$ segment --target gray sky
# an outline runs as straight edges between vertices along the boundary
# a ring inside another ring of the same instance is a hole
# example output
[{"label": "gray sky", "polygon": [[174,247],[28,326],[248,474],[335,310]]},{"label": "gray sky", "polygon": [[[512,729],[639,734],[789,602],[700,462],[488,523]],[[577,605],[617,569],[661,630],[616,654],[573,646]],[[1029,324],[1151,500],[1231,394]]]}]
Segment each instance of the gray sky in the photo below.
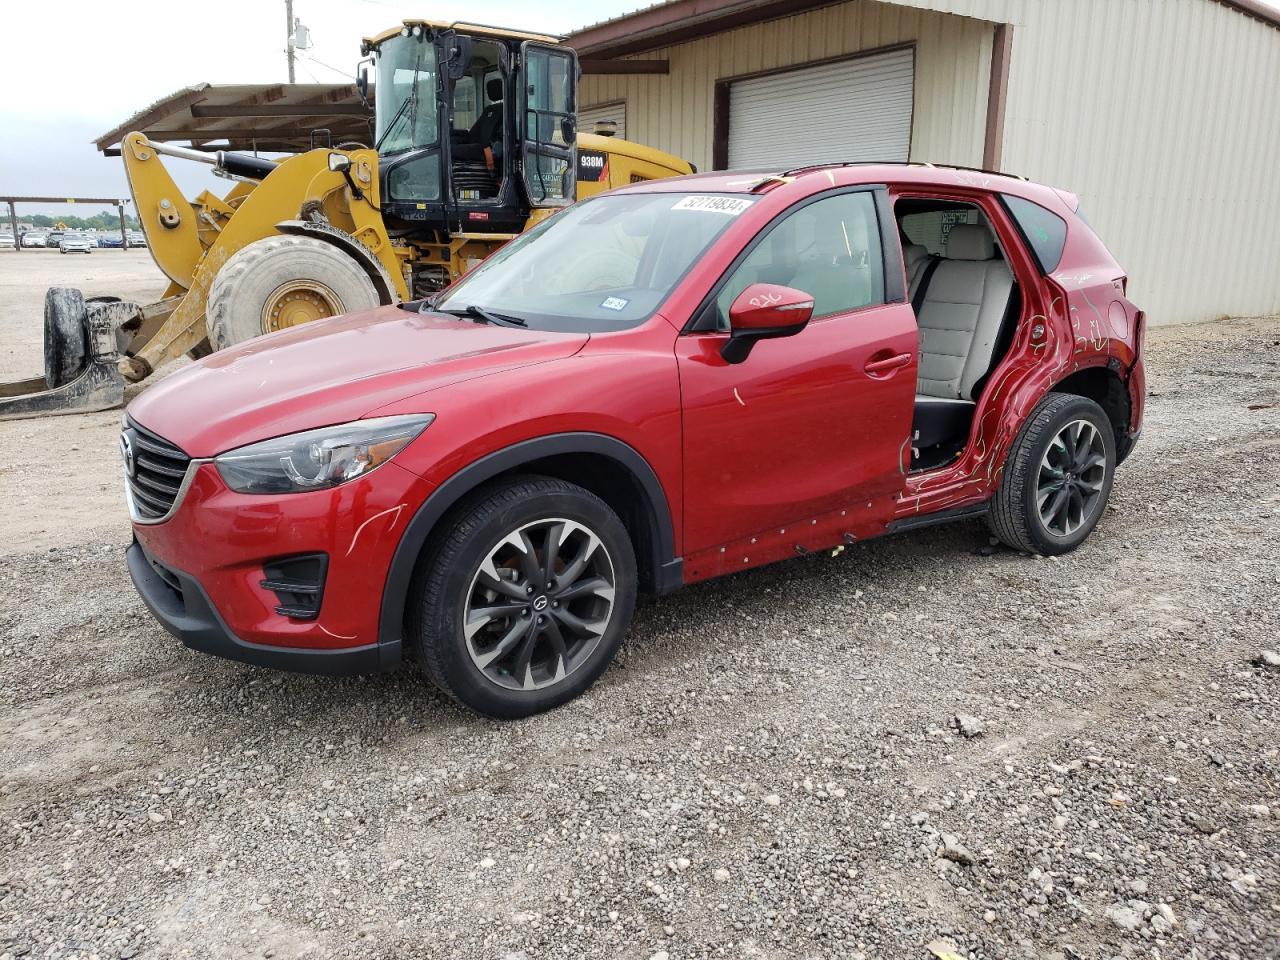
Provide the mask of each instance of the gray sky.
[{"label": "gray sky", "polygon": [[[100,156],[90,141],[157,100],[181,88],[200,82],[268,83],[287,80],[284,49],[285,15],[282,0],[92,0],[1,0],[0,34],[27,42],[6,44],[4,82],[0,84],[0,194],[129,196],[121,160]],[[337,82],[350,77],[358,58],[359,38],[391,27],[408,15],[444,20],[465,19],[560,34],[649,4],[644,0],[295,0],[295,13],[311,31],[314,48],[299,55],[298,81]],[[181,186],[192,196],[207,185],[225,193],[226,182],[211,178],[202,165],[173,160],[170,168]],[[92,215],[94,208],[61,206],[41,210],[28,206],[20,212]]]},{"label": "gray sky", "polygon": [[[163,96],[195,83],[263,83],[287,81],[284,0],[219,0],[214,4],[192,0],[0,0],[0,33],[31,42],[5,44],[5,82],[0,83],[0,195],[129,196],[121,159],[103,157],[90,142]],[[644,6],[648,0],[324,0],[295,0],[294,13],[310,29],[314,48],[298,55],[298,82],[340,82],[351,77],[359,57],[359,39],[398,24],[404,17],[477,21],[559,34]],[[193,196],[206,186],[225,193],[228,183],[208,176],[202,165],[175,160],[169,164],[179,184]],[[75,205],[43,208],[20,206],[19,214],[92,215],[100,208]]]}]

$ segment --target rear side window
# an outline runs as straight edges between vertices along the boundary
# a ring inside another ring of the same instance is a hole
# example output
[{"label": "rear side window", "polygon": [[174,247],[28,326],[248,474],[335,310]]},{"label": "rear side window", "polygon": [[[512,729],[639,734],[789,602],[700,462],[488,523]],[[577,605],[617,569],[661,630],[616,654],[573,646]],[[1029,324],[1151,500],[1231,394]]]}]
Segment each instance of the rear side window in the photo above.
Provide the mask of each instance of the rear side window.
[{"label": "rear side window", "polygon": [[1047,275],[1057,268],[1061,259],[1066,239],[1066,224],[1064,220],[1044,207],[1022,198],[1005,194],[1001,196],[1005,205],[1017,223],[1024,237],[1030,245],[1042,272]]}]

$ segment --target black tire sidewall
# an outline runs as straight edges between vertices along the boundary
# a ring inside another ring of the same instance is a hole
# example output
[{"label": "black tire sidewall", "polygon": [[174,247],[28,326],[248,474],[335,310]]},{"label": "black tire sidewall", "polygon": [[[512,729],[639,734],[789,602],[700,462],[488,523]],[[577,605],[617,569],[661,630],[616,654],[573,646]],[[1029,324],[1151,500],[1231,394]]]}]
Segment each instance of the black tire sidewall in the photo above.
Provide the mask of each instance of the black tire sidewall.
[{"label": "black tire sidewall", "polygon": [[[1101,407],[1088,397],[1071,396],[1070,401],[1059,406],[1027,451],[1020,467],[1029,473],[1024,479],[1021,508],[1026,530],[1038,553],[1047,556],[1059,555],[1074,550],[1088,538],[1105,513],[1114,479],[1117,462],[1113,425]],[[1048,532],[1041,518],[1038,507],[1036,482],[1042,458],[1049,446],[1062,428],[1072,421],[1084,419],[1090,422],[1097,430],[1102,440],[1107,461],[1107,468],[1099,505],[1091,519],[1067,537],[1061,537]]]},{"label": "black tire sidewall", "polygon": [[50,388],[61,387],[78,377],[84,370],[88,362],[89,346],[88,314],[85,300],[79,289],[53,287],[46,292],[44,315],[44,344],[45,378]]},{"label": "black tire sidewall", "polygon": [[[459,702],[485,715],[506,720],[527,716],[561,705],[586,691],[611,664],[630,624],[637,593],[637,576],[633,548],[624,526],[609,507],[588,492],[565,482],[532,480],[544,490],[496,509],[492,498],[483,498],[455,520],[454,528],[471,527],[459,543],[448,537],[431,559],[426,575],[433,583],[419,595],[421,634],[411,639],[416,645],[433,645],[432,652],[421,651],[430,661],[432,679]],[[564,517],[584,524],[597,534],[613,562],[615,582],[614,606],[611,621],[589,661],[556,685],[532,691],[509,690],[490,681],[472,661],[462,630],[462,618],[472,580],[488,552],[505,535],[526,524],[552,517]],[[546,488],[548,481],[561,489]]]}]

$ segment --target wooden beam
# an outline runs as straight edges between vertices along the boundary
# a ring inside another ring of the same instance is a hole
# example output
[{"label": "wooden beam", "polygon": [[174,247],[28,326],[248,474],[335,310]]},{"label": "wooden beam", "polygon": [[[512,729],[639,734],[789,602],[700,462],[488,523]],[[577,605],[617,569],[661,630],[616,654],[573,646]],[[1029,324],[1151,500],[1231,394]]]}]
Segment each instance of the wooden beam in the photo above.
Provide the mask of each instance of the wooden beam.
[{"label": "wooden beam", "polygon": [[196,105],[191,107],[191,115],[195,118],[229,118],[260,117],[264,118],[281,117],[287,118],[321,116],[366,116],[369,112],[362,104],[334,103],[321,103],[279,104],[227,105],[216,106]]},{"label": "wooden beam", "polygon": [[170,129],[149,129],[143,131],[147,138],[162,141],[180,140],[193,138],[205,141],[225,139],[291,139],[308,140],[314,130],[330,129],[335,135],[356,132],[367,137],[367,126],[361,124],[343,123],[330,126],[277,128],[196,128],[190,127]]},{"label": "wooden beam", "polygon": [[669,64],[668,60],[648,59],[625,60],[603,59],[580,59],[579,63],[584,75],[625,75],[645,74],[664,75],[669,74]]}]

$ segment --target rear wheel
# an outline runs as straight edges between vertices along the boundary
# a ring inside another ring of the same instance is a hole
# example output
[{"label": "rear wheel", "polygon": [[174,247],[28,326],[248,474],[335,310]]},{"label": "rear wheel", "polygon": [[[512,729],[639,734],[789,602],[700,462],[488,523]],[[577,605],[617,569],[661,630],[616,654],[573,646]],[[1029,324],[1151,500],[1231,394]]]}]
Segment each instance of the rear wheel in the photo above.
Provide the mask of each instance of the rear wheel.
[{"label": "rear wheel", "polygon": [[1072,551],[1088,537],[1101,518],[1110,494],[1116,462],[1114,430],[1103,409],[1091,399],[1074,395],[1051,393],[1035,407],[1010,451],[988,519],[994,533],[1006,545],[1032,554],[1055,555]]},{"label": "rear wheel", "polygon": [[553,478],[525,477],[487,488],[465,503],[420,570],[410,611],[409,630],[423,668],[436,684],[461,703],[481,713],[498,718],[519,718],[563,704],[588,688],[610,664],[629,626],[636,595],[636,566],[631,542],[621,521],[603,501],[578,486]]},{"label": "rear wheel", "polygon": [[206,315],[210,345],[216,350],[265,334],[319,319],[375,307],[380,302],[376,287],[359,264],[334,246],[311,237],[275,236],[253,242],[235,253],[218,272],[210,289]]},{"label": "rear wheel", "polygon": [[86,301],[78,288],[49,288],[45,298],[44,325],[45,378],[50,388],[60,387],[73,380],[84,370],[88,357],[88,327]]}]

